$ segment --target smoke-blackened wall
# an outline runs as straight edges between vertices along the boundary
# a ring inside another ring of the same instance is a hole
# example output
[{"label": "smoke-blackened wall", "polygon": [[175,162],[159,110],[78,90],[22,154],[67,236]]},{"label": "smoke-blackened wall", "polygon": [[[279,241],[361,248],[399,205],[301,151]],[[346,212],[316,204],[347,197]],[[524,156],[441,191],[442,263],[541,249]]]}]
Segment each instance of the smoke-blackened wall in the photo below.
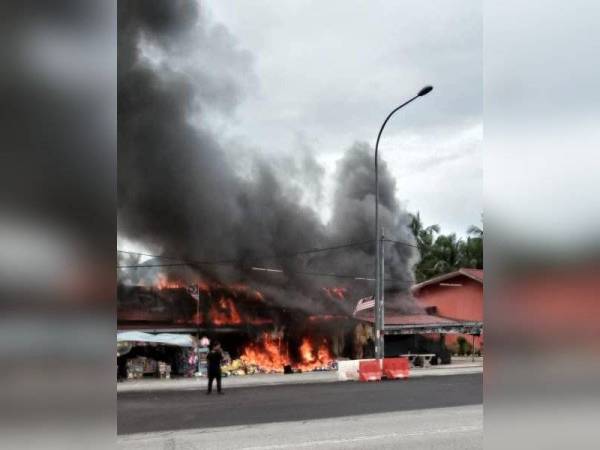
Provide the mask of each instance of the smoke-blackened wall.
[{"label": "smoke-blackened wall", "polygon": [[[155,251],[195,260],[236,260],[234,265],[203,265],[196,269],[205,276],[225,282],[250,281],[281,303],[318,311],[320,307],[311,294],[321,286],[351,284],[356,295],[371,294],[373,283],[307,276],[304,272],[331,272],[365,276],[373,275],[374,244],[293,258],[272,256],[313,248],[369,239],[374,236],[374,184],[372,148],[366,144],[354,144],[338,164],[332,220],[327,224],[322,223],[317,212],[302,201],[297,187],[305,183],[319,185],[324,172],[307,152],[303,167],[314,168],[309,174],[299,171],[282,174],[282,166],[258,157],[252,160],[243,177],[236,173],[236,165],[211,123],[215,115],[228,117],[243,98],[248,79],[253,79],[252,56],[241,48],[223,26],[211,24],[201,12],[197,2],[176,0],[120,0],[118,14],[118,231],[120,236],[142,243]],[[407,226],[407,216],[396,201],[394,180],[383,162],[380,167],[381,221],[390,239],[413,242]],[[398,281],[396,286],[406,290],[412,279],[411,268],[416,254],[411,246],[387,244],[387,276]],[[251,271],[256,265],[285,268],[286,275]],[[136,275],[130,272],[123,278],[134,279]],[[194,63],[181,64],[189,56]],[[147,269],[137,269],[141,278]]]}]

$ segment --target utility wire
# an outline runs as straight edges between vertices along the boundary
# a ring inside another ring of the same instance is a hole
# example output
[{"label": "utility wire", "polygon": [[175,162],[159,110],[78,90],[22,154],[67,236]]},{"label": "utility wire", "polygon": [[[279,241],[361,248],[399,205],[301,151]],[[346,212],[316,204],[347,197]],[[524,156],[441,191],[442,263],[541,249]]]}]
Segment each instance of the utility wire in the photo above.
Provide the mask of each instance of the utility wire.
[{"label": "utility wire", "polygon": [[396,244],[409,246],[414,248],[418,248],[418,245],[403,241],[398,241],[384,238],[383,241],[386,242],[394,243]]},{"label": "utility wire", "polygon": [[[208,261],[186,260],[177,257],[164,255],[155,255],[146,253],[121,250],[116,250],[120,253],[124,253],[163,259],[170,259],[182,262],[155,264],[147,264],[125,265],[117,266],[117,269],[151,268],[164,267],[196,266],[209,265],[235,265],[248,260],[222,260]],[[376,241],[372,239],[363,241],[322,248],[316,248],[293,252],[253,257],[254,260],[259,259],[276,259],[296,257],[302,255],[330,251],[359,246]],[[268,272],[281,273],[288,275],[299,275],[346,279],[350,279],[358,281],[376,281],[371,277],[321,272],[285,271],[280,269],[252,267],[251,270]],[[388,239],[383,239],[383,241],[418,248],[414,244],[407,242]],[[406,280],[396,279],[385,279],[386,282],[402,283],[408,285],[414,284]]]},{"label": "utility wire", "polygon": [[[253,267],[252,270],[259,271],[269,272],[280,273],[287,275],[301,275],[310,276],[325,277],[347,279],[351,279],[359,281],[377,281],[373,278],[360,275],[351,275],[331,273],[319,272],[290,271],[285,271],[281,269],[261,268]],[[408,285],[412,285],[412,283],[405,280],[395,279],[385,279],[386,282],[394,282],[405,283]]]},{"label": "utility wire", "polygon": [[142,256],[144,256],[156,258],[169,259],[181,261],[182,259],[178,257],[162,255],[148,254],[148,253],[129,251],[117,249],[117,252],[120,253],[132,254]]},{"label": "utility wire", "polygon": [[121,250],[116,251],[122,253],[133,254],[143,256],[181,261],[180,263],[154,264],[145,264],[123,265],[117,266],[117,269],[127,269],[149,267],[164,267],[206,265],[235,265],[250,260],[278,259],[295,257],[301,255],[324,252],[358,246],[375,242],[372,239],[363,241],[322,248],[316,248],[293,252],[271,255],[257,256],[245,259],[208,261],[188,260],[172,256],[156,255],[145,253]]},{"label": "utility wire", "polygon": [[188,262],[173,263],[155,264],[149,264],[127,265],[119,265],[115,267],[118,269],[124,269],[145,268],[168,267],[186,266],[191,267],[205,265],[234,265],[240,261],[190,261]]}]

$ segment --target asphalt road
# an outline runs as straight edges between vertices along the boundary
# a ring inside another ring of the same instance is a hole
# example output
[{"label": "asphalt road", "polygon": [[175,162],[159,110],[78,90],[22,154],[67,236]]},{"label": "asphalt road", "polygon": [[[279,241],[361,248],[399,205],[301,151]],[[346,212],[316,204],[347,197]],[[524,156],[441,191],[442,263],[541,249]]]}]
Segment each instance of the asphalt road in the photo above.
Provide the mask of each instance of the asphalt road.
[{"label": "asphalt road", "polygon": [[299,421],[174,431],[123,435],[117,436],[117,447],[121,450],[173,450],[177,449],[194,450],[288,450],[304,449],[325,450],[363,450],[367,449],[388,450],[478,450],[483,448],[483,405],[476,405],[394,412]]},{"label": "asphalt road", "polygon": [[[469,405],[482,405],[482,374],[472,374],[367,383],[352,382],[301,384],[239,388],[227,390],[225,381],[225,395],[220,396],[215,393],[209,396],[200,391],[130,392],[117,394],[117,424],[119,436],[135,433],[168,432],[179,430],[214,430],[220,427],[241,427],[256,424],[270,424],[283,422],[298,423],[313,421],[325,423],[329,420],[356,416],[373,417],[383,412],[388,421],[400,414],[414,414],[420,410],[435,411],[439,408],[462,407]],[[472,422],[446,429],[441,421],[436,429],[445,432],[467,433],[477,431]],[[397,428],[388,438],[394,441]]]}]

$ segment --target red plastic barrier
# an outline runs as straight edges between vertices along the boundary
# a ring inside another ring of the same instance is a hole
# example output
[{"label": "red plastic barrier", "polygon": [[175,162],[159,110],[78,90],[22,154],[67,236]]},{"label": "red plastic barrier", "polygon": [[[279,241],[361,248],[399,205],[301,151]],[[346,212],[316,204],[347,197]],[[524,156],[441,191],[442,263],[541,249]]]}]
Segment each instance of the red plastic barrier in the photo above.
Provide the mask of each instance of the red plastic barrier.
[{"label": "red plastic barrier", "polygon": [[399,357],[397,358],[385,358],[383,362],[383,372],[388,379],[409,378],[409,369],[410,367],[408,359],[403,357]]},{"label": "red plastic barrier", "polygon": [[381,380],[382,376],[382,371],[379,363],[376,359],[371,361],[359,361],[359,381],[377,381]]}]

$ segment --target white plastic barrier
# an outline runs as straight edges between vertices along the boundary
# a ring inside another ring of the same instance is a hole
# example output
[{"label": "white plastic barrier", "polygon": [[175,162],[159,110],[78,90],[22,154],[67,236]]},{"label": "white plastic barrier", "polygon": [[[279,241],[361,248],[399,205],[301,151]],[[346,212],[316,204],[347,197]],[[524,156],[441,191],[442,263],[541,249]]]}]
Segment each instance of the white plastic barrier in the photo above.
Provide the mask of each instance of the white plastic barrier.
[{"label": "white plastic barrier", "polygon": [[343,381],[354,380],[358,380],[359,376],[358,369],[359,371],[359,361],[367,361],[372,359],[362,359],[360,360],[338,360],[338,380]]}]

